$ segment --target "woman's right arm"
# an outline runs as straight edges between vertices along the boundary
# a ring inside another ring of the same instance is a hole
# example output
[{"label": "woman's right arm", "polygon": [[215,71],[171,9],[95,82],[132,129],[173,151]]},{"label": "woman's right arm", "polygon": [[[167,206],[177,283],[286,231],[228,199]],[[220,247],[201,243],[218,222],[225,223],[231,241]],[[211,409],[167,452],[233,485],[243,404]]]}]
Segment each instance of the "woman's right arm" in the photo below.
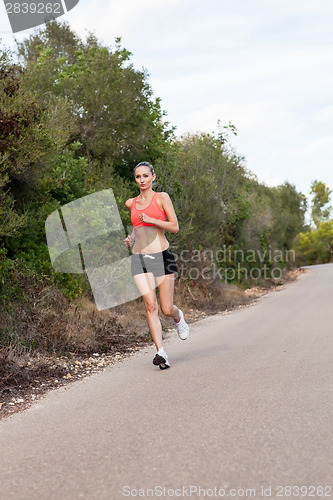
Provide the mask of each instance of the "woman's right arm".
[{"label": "woman's right arm", "polygon": [[[131,234],[132,235],[126,236],[128,237],[123,240],[129,249],[133,244],[135,240],[135,234],[134,227]],[[133,200],[133,198],[129,198],[125,203],[125,205],[130,212],[131,210]]]}]

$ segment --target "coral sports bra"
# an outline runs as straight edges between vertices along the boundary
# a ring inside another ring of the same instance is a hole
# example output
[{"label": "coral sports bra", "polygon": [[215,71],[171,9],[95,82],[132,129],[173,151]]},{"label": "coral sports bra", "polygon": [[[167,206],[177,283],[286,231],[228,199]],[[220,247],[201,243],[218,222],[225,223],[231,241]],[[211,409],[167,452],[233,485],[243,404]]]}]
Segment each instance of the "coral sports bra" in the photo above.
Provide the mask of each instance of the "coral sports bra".
[{"label": "coral sports bra", "polygon": [[149,223],[145,223],[140,220],[139,215],[144,212],[147,216],[164,221],[166,220],[166,215],[164,211],[159,207],[156,201],[157,193],[158,192],[154,192],[154,194],[150,203],[146,208],[142,209],[136,209],[136,202],[137,196],[133,200],[131,210],[131,221],[135,230],[137,227],[146,226],[151,226],[155,224]]}]

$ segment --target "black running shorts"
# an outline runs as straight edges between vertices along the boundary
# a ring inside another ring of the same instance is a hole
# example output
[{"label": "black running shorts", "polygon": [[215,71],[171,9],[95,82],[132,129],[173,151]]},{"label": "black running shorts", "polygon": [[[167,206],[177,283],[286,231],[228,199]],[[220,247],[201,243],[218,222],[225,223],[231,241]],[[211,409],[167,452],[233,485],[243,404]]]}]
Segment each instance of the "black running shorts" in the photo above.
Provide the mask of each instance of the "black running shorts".
[{"label": "black running shorts", "polygon": [[167,274],[178,273],[178,269],[175,260],[175,258],[169,246],[167,249],[161,252],[156,253],[136,254],[132,254],[131,259],[131,268],[132,276],[139,274],[151,272],[157,277],[162,276]]}]

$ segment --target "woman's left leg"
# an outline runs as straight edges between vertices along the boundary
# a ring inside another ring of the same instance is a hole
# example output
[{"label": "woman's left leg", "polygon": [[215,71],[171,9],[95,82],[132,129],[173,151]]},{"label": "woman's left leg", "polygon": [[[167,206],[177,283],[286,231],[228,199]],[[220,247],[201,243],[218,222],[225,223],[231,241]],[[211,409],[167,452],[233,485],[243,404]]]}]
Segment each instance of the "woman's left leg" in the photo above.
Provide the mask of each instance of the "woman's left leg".
[{"label": "woman's left leg", "polygon": [[161,309],[163,314],[172,318],[177,322],[180,320],[180,316],[178,307],[173,304],[174,292],[175,274],[174,273],[168,274],[156,278],[157,285],[159,290],[160,302]]}]

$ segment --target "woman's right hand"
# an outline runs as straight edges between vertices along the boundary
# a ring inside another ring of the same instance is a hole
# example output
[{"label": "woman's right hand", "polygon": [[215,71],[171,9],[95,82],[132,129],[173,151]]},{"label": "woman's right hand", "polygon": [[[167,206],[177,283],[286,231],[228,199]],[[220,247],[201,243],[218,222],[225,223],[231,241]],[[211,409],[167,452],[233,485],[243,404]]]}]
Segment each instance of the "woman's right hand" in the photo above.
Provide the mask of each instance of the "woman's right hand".
[{"label": "woman's right hand", "polygon": [[124,239],[125,245],[129,248],[133,245],[134,241],[134,236],[133,238],[130,234],[129,236],[126,236],[128,237]]}]

